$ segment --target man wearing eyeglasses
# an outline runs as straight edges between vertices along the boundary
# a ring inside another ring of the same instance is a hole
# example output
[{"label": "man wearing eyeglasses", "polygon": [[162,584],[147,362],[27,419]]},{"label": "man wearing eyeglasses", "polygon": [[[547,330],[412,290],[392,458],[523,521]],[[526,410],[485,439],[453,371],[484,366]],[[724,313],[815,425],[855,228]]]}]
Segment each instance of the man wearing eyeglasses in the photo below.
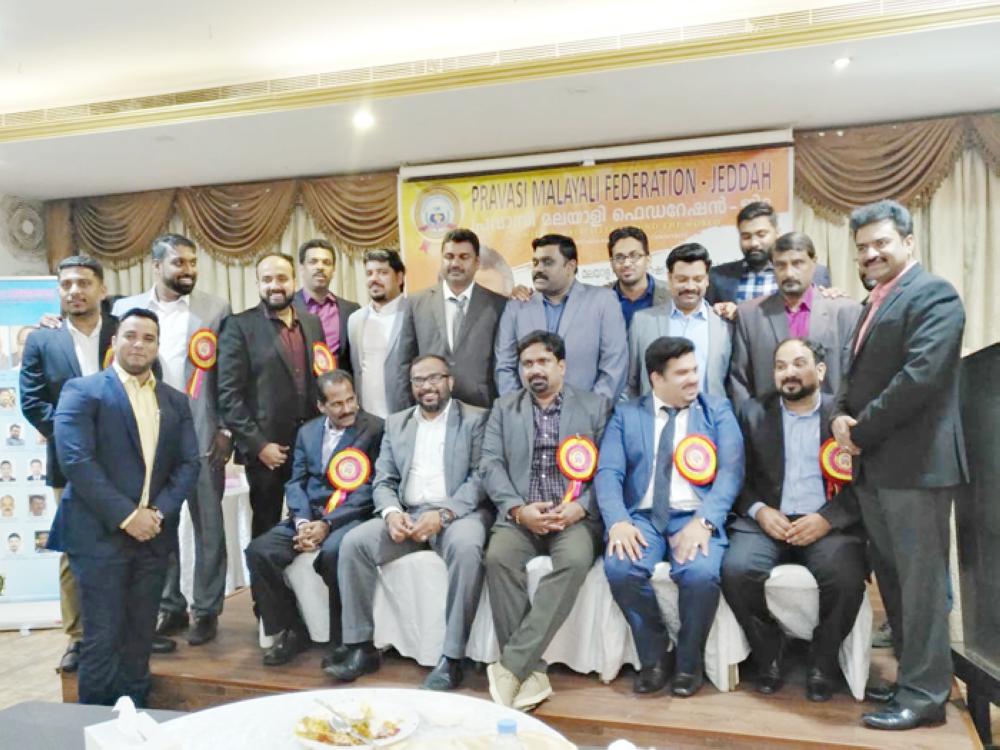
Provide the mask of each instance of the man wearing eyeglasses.
[{"label": "man wearing eyeglasses", "polygon": [[457,688],[463,680],[462,662],[469,633],[481,595],[483,547],[492,518],[480,481],[478,467],[487,411],[451,398],[454,382],[447,360],[438,354],[415,358],[409,370],[412,393],[417,406],[389,415],[375,471],[373,495],[377,517],[348,532],[341,545],[338,580],[343,603],[342,633],[347,652],[341,661],[330,664],[324,671],[339,681],[348,682],[380,668],[380,654],[372,642],[374,594],[379,574],[378,567],[416,551],[431,548],[443,558],[449,571],[443,652],[439,662],[423,682],[424,689],[445,690]]},{"label": "man wearing eyeglasses", "polygon": [[667,284],[654,278],[649,272],[651,259],[647,236],[641,228],[633,226],[625,226],[614,229],[610,234],[608,240],[608,250],[612,270],[617,280],[609,285],[619,299],[627,330],[631,327],[631,322],[636,312],[652,307],[669,303],[671,298],[670,290]]}]

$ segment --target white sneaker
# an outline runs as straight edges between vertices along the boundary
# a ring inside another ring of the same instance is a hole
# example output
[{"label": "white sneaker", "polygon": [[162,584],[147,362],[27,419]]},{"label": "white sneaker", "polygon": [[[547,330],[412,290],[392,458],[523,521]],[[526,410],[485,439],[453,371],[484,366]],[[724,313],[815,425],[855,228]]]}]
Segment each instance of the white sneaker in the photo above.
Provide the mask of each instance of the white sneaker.
[{"label": "white sneaker", "polygon": [[513,701],[513,707],[519,710],[528,711],[534,708],[551,695],[553,691],[549,679],[545,673],[536,671],[531,674],[521,685]]},{"label": "white sneaker", "polygon": [[515,698],[519,693],[522,684],[515,675],[498,661],[487,666],[487,674],[491,698],[497,703],[506,707],[513,707]]}]

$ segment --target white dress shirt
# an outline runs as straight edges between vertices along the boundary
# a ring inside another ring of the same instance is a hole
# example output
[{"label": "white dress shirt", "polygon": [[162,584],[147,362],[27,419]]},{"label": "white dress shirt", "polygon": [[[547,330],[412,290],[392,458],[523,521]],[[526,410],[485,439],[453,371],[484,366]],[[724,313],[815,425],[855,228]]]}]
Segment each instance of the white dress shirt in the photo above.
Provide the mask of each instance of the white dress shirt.
[{"label": "white dress shirt", "polygon": [[371,304],[361,332],[361,339],[358,343],[361,348],[360,364],[361,368],[361,406],[368,412],[384,419],[388,414],[388,409],[385,386],[385,361],[389,351],[391,336],[403,297],[400,295],[377,310]]},{"label": "white dress shirt", "polygon": [[101,320],[90,334],[84,334],[74,326],[71,319],[67,318],[67,329],[71,336],[77,360],[82,376],[87,376],[97,373],[100,369],[100,353],[99,349],[101,326]]},{"label": "white dress shirt", "polygon": [[446,322],[448,346],[454,352],[454,322],[458,308],[458,303],[450,300],[464,300],[464,309],[467,320],[469,310],[469,306],[474,283],[469,285],[461,294],[455,295],[451,290],[446,282],[442,282],[444,298]]},{"label": "white dress shirt", "polygon": [[[658,453],[661,434],[668,421],[667,413],[662,410],[668,406],[652,393],[655,419],[653,441],[653,468],[648,485],[638,508],[640,510],[648,510],[652,508],[656,466],[656,457]],[[675,510],[684,511],[697,510],[700,505],[700,501],[688,481],[683,478],[674,467],[671,472],[670,507]],[[678,410],[675,417],[674,434],[674,452],[679,444],[687,435],[689,407]]]},{"label": "white dress shirt", "polygon": [[[444,460],[447,420],[452,404],[452,400],[438,416],[432,419],[425,418],[418,405],[414,417],[417,422],[414,450],[406,483],[401,496],[404,505],[409,508],[424,505],[439,505],[447,501]],[[402,510],[397,507],[389,507],[382,512],[383,518],[392,512]]]},{"label": "white dress shirt", "polygon": [[188,356],[190,308],[190,295],[182,295],[176,301],[168,302],[158,300],[155,288],[151,292],[149,309],[158,315],[160,328],[160,336],[159,357],[163,372],[163,382],[183,392],[186,390],[185,369]]}]

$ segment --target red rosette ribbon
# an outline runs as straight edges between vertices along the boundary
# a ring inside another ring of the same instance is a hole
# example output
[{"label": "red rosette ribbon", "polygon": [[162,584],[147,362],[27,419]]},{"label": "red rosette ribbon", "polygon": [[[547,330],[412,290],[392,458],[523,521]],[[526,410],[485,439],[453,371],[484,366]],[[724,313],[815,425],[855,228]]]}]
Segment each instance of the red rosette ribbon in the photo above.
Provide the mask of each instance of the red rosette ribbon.
[{"label": "red rosette ribbon", "polygon": [[827,500],[831,500],[842,488],[844,484],[850,484],[853,478],[852,469],[852,457],[850,453],[838,445],[835,439],[831,437],[824,442],[820,449],[820,465],[825,480]]},{"label": "red rosette ribbon", "polygon": [[677,446],[674,452],[674,465],[679,474],[692,485],[703,486],[710,484],[715,479],[718,466],[717,450],[713,441],[704,434],[689,434]]},{"label": "red rosette ribbon", "polygon": [[331,351],[325,342],[315,342],[312,347],[313,363],[313,371],[315,376],[318,377],[323,374],[337,369],[337,358]]},{"label": "red rosette ribbon", "polygon": [[586,437],[577,435],[565,439],[558,448],[557,455],[557,465],[565,477],[570,480],[568,487],[562,499],[562,503],[572,502],[578,498],[582,491],[584,483],[591,480],[596,472],[598,460],[598,450],[593,441]]},{"label": "red rosette ribbon", "polygon": [[351,447],[343,450],[334,455],[329,464],[326,475],[328,482],[336,489],[330,497],[325,507],[325,513],[330,514],[344,501],[349,493],[364,485],[370,477],[372,468],[370,460],[364,452],[356,448]]},{"label": "red rosette ribbon", "polygon": [[196,399],[200,396],[206,373],[216,365],[218,348],[218,337],[213,331],[207,328],[202,328],[195,332],[189,341],[188,356],[194,368],[186,386],[186,392],[191,398]]}]

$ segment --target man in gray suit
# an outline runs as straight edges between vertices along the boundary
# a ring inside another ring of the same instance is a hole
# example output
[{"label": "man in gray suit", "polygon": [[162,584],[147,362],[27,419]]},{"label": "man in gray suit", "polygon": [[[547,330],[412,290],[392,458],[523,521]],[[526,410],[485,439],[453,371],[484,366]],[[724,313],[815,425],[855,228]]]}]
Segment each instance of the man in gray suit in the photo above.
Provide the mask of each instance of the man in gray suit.
[{"label": "man in gray suit", "polygon": [[494,380],[494,353],[493,346],[506,298],[472,281],[479,268],[480,244],[478,236],[469,229],[458,228],[448,232],[443,239],[441,254],[441,282],[409,298],[409,308],[403,319],[400,346],[405,367],[417,356],[439,353],[449,360],[455,384],[453,396],[467,404],[488,408],[497,395]]},{"label": "man in gray suit", "polygon": [[501,318],[495,346],[497,386],[500,396],[516,392],[521,386],[518,374],[518,341],[538,329],[557,334],[564,342],[566,354],[566,382],[577,388],[598,393],[613,401],[617,399],[624,388],[628,362],[626,327],[617,297],[611,290],[580,283],[575,279],[578,261],[575,242],[567,236],[552,234],[533,239],[532,278],[536,293],[524,302],[513,299],[508,302]]},{"label": "man in gray suit", "polygon": [[[165,234],[152,241],[153,288],[141,294],[120,299],[115,304],[112,314],[119,316],[134,308],[150,309],[159,316],[160,334],[159,357],[165,383],[188,395],[202,464],[195,490],[187,499],[195,537],[195,562],[192,609],[194,622],[187,636],[190,645],[200,645],[215,638],[225,592],[226,552],[221,500],[224,490],[224,467],[232,452],[231,434],[220,422],[217,403],[215,362],[221,323],[232,312],[229,303],[222,299],[195,289],[198,275],[196,247],[191,240],[179,234]],[[172,649],[171,642],[164,637],[182,631],[188,624],[188,604],[180,588],[180,570],[176,550],[171,556],[158,619],[156,634],[165,638],[154,641],[154,653]],[[196,334],[204,349],[191,353],[191,341]]]},{"label": "man in gray suit", "polygon": [[422,684],[425,689],[446,690],[457,688],[463,680],[462,663],[469,633],[481,595],[483,546],[492,515],[485,503],[479,475],[480,452],[487,413],[450,397],[454,382],[447,361],[439,355],[426,355],[415,359],[410,368],[410,381],[417,406],[391,415],[386,422],[384,437],[375,468],[373,491],[375,510],[380,517],[368,521],[346,534],[341,546],[338,579],[342,600],[342,633],[347,655],[324,669],[337,680],[350,681],[380,668],[380,654],[373,644],[373,602],[379,567],[415,551],[431,548],[443,558],[448,569],[445,641],[441,658]]},{"label": "man in gray suit", "polygon": [[641,228],[633,226],[625,226],[614,229],[610,234],[608,240],[608,251],[612,270],[617,280],[608,285],[617,295],[626,324],[626,328],[630,328],[634,315],[640,311],[668,303],[670,299],[670,291],[666,283],[654,278],[648,271],[650,263],[649,245],[647,236]]},{"label": "man in gray suit", "polygon": [[780,291],[769,296],[744,302],[739,305],[734,335],[728,385],[731,399],[737,409],[750,397],[763,401],[775,392],[773,373],[774,354],[779,343],[788,338],[806,338],[822,344],[827,353],[827,374],[822,386],[823,392],[835,395],[840,384],[848,355],[847,348],[861,312],[861,304],[845,297],[831,299],[821,294],[813,282],[817,266],[815,249],[810,238],[801,232],[790,232],[779,237],[772,251],[772,263]]},{"label": "man in gray suit", "polygon": [[371,302],[353,313],[348,320],[348,333],[351,367],[361,408],[368,412],[384,419],[391,413],[404,409],[411,404],[407,370],[404,365],[400,336],[409,301],[402,295],[405,284],[405,267],[397,251],[388,249],[366,251],[364,258],[366,282]]},{"label": "man in gray suit", "polygon": [[671,297],[666,304],[655,306],[637,313],[629,330],[629,369],[627,393],[630,398],[646,395],[651,391],[649,379],[645,376],[645,351],[653,341],[664,336],[689,338],[694,344],[700,379],[700,392],[726,398],[725,384],[729,368],[732,346],[732,325],[716,314],[704,299],[707,288],[711,260],[705,247],[696,243],[687,243],[672,249],[667,260],[668,277]]},{"label": "man in gray suit", "polygon": [[[490,694],[498,704],[528,710],[547,698],[552,691],[541,656],[573,606],[579,589],[600,550],[602,527],[591,482],[575,485],[564,475],[558,457],[560,446],[569,438],[588,438],[595,446],[600,440],[612,406],[606,397],[564,383],[567,365],[564,343],[558,335],[540,330],[521,338],[516,351],[526,388],[499,398],[492,409],[484,438],[482,468],[484,489],[499,511],[486,556],[486,573],[495,627],[501,651],[500,660],[488,667]],[[552,571],[541,579],[532,604],[529,600],[525,565],[540,554],[552,557]]]}]

